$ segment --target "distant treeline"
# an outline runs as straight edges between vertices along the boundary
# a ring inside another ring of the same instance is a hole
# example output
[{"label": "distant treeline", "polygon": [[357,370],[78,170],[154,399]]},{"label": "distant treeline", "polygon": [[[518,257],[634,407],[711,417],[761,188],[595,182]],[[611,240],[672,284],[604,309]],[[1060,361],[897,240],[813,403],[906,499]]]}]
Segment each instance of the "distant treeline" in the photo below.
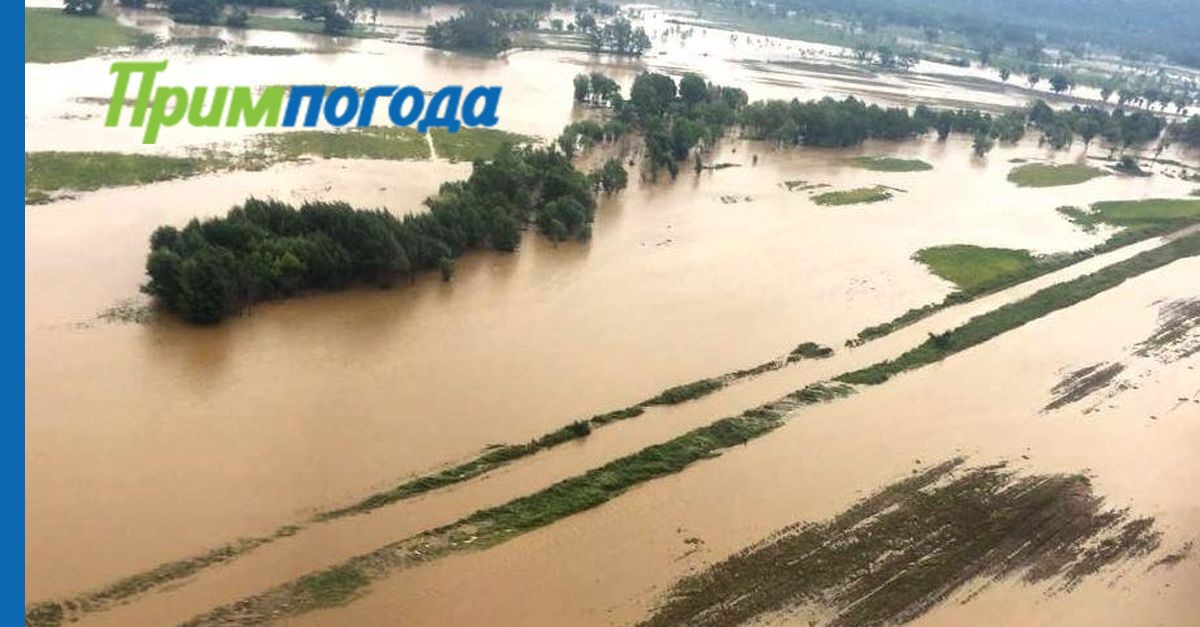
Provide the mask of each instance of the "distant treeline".
[{"label": "distant treeline", "polygon": [[912,112],[902,107],[886,108],[867,104],[850,96],[845,100],[824,99],[806,102],[773,100],[750,103],[739,111],[738,122],[748,137],[792,144],[826,147],[845,147],[857,145],[869,139],[906,139],[920,136],[934,130],[942,140],[952,132],[972,134],[982,139],[1015,142],[1021,140],[1029,126],[1041,131],[1043,141],[1056,149],[1067,148],[1077,134],[1086,144],[1098,136],[1121,148],[1145,144],[1158,138],[1166,125],[1161,117],[1142,111],[1126,112],[1119,108],[1110,112],[1098,107],[1076,107],[1057,112],[1039,99],[1028,109],[1007,112],[997,116],[973,110],[935,110],[920,104]]},{"label": "distant treeline", "polygon": [[[951,2],[941,0],[781,0],[758,10],[793,11],[813,17],[835,16],[855,22],[869,32],[889,23],[924,30],[933,39],[942,31],[961,34],[975,50],[997,51],[1005,48],[1040,50],[1043,45],[1074,49],[1093,47],[1114,50],[1130,55],[1162,54],[1181,64],[1200,68],[1200,15],[1195,0],[958,0]],[[721,4],[742,8],[750,7],[744,0],[731,0]]]},{"label": "distant treeline", "polygon": [[143,290],[192,322],[213,323],[259,300],[284,297],[309,289],[337,290],[356,284],[386,285],[422,270],[439,268],[447,280],[453,272],[454,259],[468,250],[486,247],[506,252],[517,249],[521,226],[532,221],[540,231],[557,241],[571,237],[588,238],[595,205],[593,187],[612,192],[624,186],[624,172],[619,163],[608,163],[590,178],[574,168],[569,159],[553,149],[506,148],[491,162],[476,161],[468,180],[442,184],[438,194],[426,201],[429,211],[399,218],[383,210],[356,210],[341,202],[315,202],[296,207],[277,201],[251,199],[218,218],[191,221],[181,230],[166,225],[151,236],[147,270],[149,281]]}]

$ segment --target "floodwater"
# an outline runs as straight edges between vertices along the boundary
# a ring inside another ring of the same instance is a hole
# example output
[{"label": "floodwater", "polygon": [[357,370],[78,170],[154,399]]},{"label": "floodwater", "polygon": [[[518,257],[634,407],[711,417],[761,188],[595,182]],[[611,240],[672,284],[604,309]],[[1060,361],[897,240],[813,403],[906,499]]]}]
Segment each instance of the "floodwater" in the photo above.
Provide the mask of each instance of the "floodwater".
[{"label": "floodwater", "polygon": [[[1173,550],[1200,537],[1200,511],[1190,487],[1200,480],[1196,444],[1200,439],[1200,384],[1195,375],[1200,355],[1162,367],[1102,414],[1085,416],[1074,406],[1043,416],[1038,411],[1061,370],[1087,360],[1127,355],[1128,347],[1152,333],[1160,300],[1197,295],[1191,281],[1200,270],[1200,260],[1189,259],[1136,279],[1066,311],[1055,313],[971,350],[845,400],[805,409],[777,432],[670,477],[656,480],[604,505],[483,552],[454,556],[399,574],[377,585],[363,601],[286,622],[290,625],[499,624],[544,625],[625,625],[645,617],[676,579],[711,564],[793,522],[829,519],[881,485],[960,454],[979,464],[1004,459],[1029,472],[1089,473],[1111,507],[1130,507],[1136,515],[1154,516],[1166,548]],[[1047,595],[1045,588],[1005,581],[988,587],[976,598],[961,593],[918,620],[917,624],[1066,625],[1190,624],[1199,575],[1193,560],[1147,573],[1148,560],[1099,573],[1070,594]],[[700,539],[697,552],[688,538]]]},{"label": "floodwater", "polygon": [[[1176,179],[1109,176],[1064,188],[1018,189],[1005,180],[1012,158],[1047,158],[1031,141],[973,160],[965,140],[868,145],[855,151],[779,150],[755,142],[727,142],[710,160],[738,166],[656,183],[632,177],[630,189],[601,203],[591,243],[555,245],[529,234],[516,255],[477,253],[462,259],[451,284],[430,275],[391,290],[364,289],[264,304],[213,329],[188,326],[168,317],[141,324],[101,321],[100,312],[138,297],[148,237],[155,227],[220,214],[250,195],[288,200],[328,199],[410,213],[443,182],[464,177],[470,166],[440,162],[319,161],[92,193],[26,209],[26,599],[33,601],[77,593],[245,535],[259,535],[498,443],[524,441],[576,418],[628,405],[672,385],[759,363],[807,339],[838,347],[861,329],[942,297],[952,288],[908,258],[922,246],[957,243],[1026,248],[1042,253],[1084,249],[1106,236],[1080,232],[1053,209],[1111,199],[1182,196],[1195,187]],[[1077,335],[1096,327],[1091,322],[1005,344],[960,359],[991,360],[957,373],[962,385],[944,386],[925,371],[815,413],[739,455],[728,456],[622,497],[616,503],[479,555],[451,559],[396,578],[328,624],[343,624],[396,623],[483,622],[489,613],[530,625],[567,615],[585,623],[636,620],[653,595],[699,559],[674,560],[686,548],[676,530],[695,527],[711,561],[787,523],[835,514],[861,491],[904,472],[907,455],[933,461],[961,446],[974,451],[1015,418],[1025,425],[978,455],[1011,455],[1016,442],[1054,443],[1064,436],[1024,407],[1045,405],[1051,370],[1094,354]],[[179,27],[144,13],[123,16],[167,37],[239,36],[238,44],[312,49],[292,57],[198,54],[168,47],[170,84],[504,84],[501,127],[546,138],[584,111],[571,107],[571,76],[600,69],[627,84],[641,68],[701,68],[714,80],[745,87],[752,98],[839,95],[849,84],[844,75],[780,64],[810,57],[703,35],[653,35],[661,51],[640,62],[551,50],[519,51],[500,59],[481,59],[381,41]],[[179,604],[151,600],[95,618],[125,625],[175,621],[343,558],[529,491],[662,439],[798,387],[790,370],[696,407],[667,409],[458,489],[297,536],[294,551],[283,541],[212,577],[179,590]],[[110,96],[109,58],[26,67],[27,88],[26,150],[143,150],[138,129],[102,127],[103,108],[77,99]],[[795,178],[843,189],[883,183],[899,190],[887,203],[823,208],[780,184]],[[162,132],[162,151],[245,139],[246,130],[172,128]],[[926,159],[934,171],[876,174],[846,163],[858,154],[896,154]],[[1118,328],[1104,342],[1139,337],[1144,293],[1121,288],[1129,322],[1094,307]],[[1178,481],[1143,491],[1136,475],[1103,481],[1100,493],[1179,500]],[[955,404],[978,426],[925,440],[932,427],[956,419]],[[1181,278],[1177,265],[1143,280],[1176,298]],[[550,587],[534,601],[510,588],[526,574]],[[916,97],[970,99],[986,93],[942,86]],[[1060,426],[1075,435],[1125,443],[1130,434]],[[1085,466],[1096,468],[1117,452],[1090,445]],[[1143,389],[1118,400],[1135,408],[1160,398]],[[1009,372],[1006,385],[982,384],[983,372]],[[707,58],[687,54],[701,37],[712,38]],[[934,423],[923,420],[937,395],[947,395]],[[384,25],[415,26],[426,20],[382,16]],[[1076,472],[1079,459],[1063,457],[1057,465]],[[1083,158],[1077,150],[1055,156],[1065,163]],[[907,346],[882,340],[878,352]],[[876,428],[882,415],[897,432]]]}]

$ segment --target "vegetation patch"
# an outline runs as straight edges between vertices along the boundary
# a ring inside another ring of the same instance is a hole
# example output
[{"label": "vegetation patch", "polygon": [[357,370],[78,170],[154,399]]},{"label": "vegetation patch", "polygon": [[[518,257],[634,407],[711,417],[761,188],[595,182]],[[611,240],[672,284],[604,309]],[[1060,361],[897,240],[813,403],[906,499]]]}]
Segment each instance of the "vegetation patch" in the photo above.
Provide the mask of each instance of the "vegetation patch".
[{"label": "vegetation patch", "polygon": [[932,169],[933,165],[918,159],[906,159],[893,157],[873,156],[861,156],[850,160],[853,165],[873,171],[890,172],[906,172],[927,171]]},{"label": "vegetation patch", "polygon": [[1037,263],[1037,259],[1027,251],[1001,248],[988,248],[971,245],[947,245],[921,249],[914,255],[914,259],[927,266],[932,273],[953,283],[961,289],[970,292],[978,290],[982,286],[994,284],[1000,279],[1016,275],[1027,276],[1029,272]]},{"label": "vegetation patch", "polygon": [[793,393],[780,400],[701,427],[660,444],[654,445],[500,506],[482,510],[451,524],[387,545],[316,574],[303,577],[266,592],[214,610],[185,622],[182,627],[260,623],[343,603],[370,583],[398,570],[454,553],[486,548],[609,501],[633,487],[666,475],[676,474],[692,464],[721,454],[724,450],[769,433],[783,424],[789,413],[800,407],[844,397],[854,391],[850,386],[820,382]]},{"label": "vegetation patch", "polygon": [[836,626],[898,624],[913,621],[959,588],[980,577],[996,580],[1017,576],[1028,582],[1057,581],[1060,589],[1069,589],[1104,567],[1150,554],[1159,548],[1162,539],[1151,518],[1132,518],[1126,509],[1109,509],[1102,498],[1094,494],[1090,481],[1083,475],[1019,475],[999,465],[966,470],[956,458],[882,489],[829,521],[793,525],[676,584],[644,626],[686,625],[729,626],[753,623],[757,617],[816,602],[832,616],[828,624]]},{"label": "vegetation patch", "polygon": [[507,146],[516,146],[530,143],[533,139],[527,136],[495,129],[480,128],[470,129],[462,129],[452,134],[442,128],[432,128],[430,134],[437,157],[454,161],[472,162],[478,159],[491,159]]},{"label": "vegetation patch", "polygon": [[1020,187],[1046,187],[1079,184],[1100,176],[1104,176],[1105,172],[1099,168],[1078,164],[1061,164],[1029,163],[1014,168],[1008,175],[1008,180]]},{"label": "vegetation patch", "polygon": [[25,7],[25,63],[52,63],[74,61],[97,54],[106,49],[133,46],[144,46],[153,44],[155,40],[153,35],[119,24],[113,17],[99,16],[67,15],[63,10],[54,8],[31,8]]},{"label": "vegetation patch", "polygon": [[796,179],[784,181],[782,184],[789,192],[800,191],[809,191],[821,188],[829,187],[829,185],[824,183],[809,183],[808,181]]},{"label": "vegetation patch", "polygon": [[99,152],[35,152],[25,154],[25,181],[26,201],[32,204],[51,199],[51,193],[60,190],[90,191],[104,187],[145,184],[197,175],[215,169],[218,164],[200,158]]},{"label": "vegetation patch", "polygon": [[1051,411],[1084,399],[1092,394],[1109,386],[1125,368],[1124,364],[1116,363],[1097,363],[1068,373],[1064,378],[1051,389],[1052,399],[1042,410]]},{"label": "vegetation patch", "polygon": [[294,131],[259,135],[257,149],[266,153],[266,162],[295,160],[307,156],[314,156],[329,159],[370,159],[393,160],[426,159],[430,157],[428,144],[424,137],[411,127],[373,126],[339,131]]},{"label": "vegetation patch", "polygon": [[821,345],[814,342],[803,342],[791,351],[786,359],[789,364],[804,359],[823,359],[831,356],[834,352],[832,348]]},{"label": "vegetation patch", "polygon": [[1068,307],[1118,285],[1128,279],[1158,268],[1180,259],[1200,254],[1200,234],[1193,234],[1171,241],[1153,250],[1142,252],[1129,259],[1115,263],[1096,272],[1045,288],[1027,297],[971,319],[963,325],[940,335],[933,335],[924,343],[893,360],[884,361],[863,369],[841,375],[836,380],[847,383],[862,384],[878,384],[901,372],[939,361],[951,355],[1055,311]]},{"label": "vegetation patch", "polygon": [[1153,357],[1164,363],[1174,362],[1200,352],[1200,337],[1193,332],[1200,327],[1200,298],[1185,298],[1165,302],[1159,305],[1158,323],[1153,333],[1135,347],[1133,354],[1142,357]]},{"label": "vegetation patch", "polygon": [[880,202],[892,198],[892,194],[886,187],[878,186],[858,188],[849,190],[826,192],[811,197],[814,203],[824,206],[834,206]]},{"label": "vegetation patch", "polygon": [[702,397],[724,387],[724,382],[719,379],[704,379],[669,388],[656,396],[643,402],[642,406],[673,405]]}]

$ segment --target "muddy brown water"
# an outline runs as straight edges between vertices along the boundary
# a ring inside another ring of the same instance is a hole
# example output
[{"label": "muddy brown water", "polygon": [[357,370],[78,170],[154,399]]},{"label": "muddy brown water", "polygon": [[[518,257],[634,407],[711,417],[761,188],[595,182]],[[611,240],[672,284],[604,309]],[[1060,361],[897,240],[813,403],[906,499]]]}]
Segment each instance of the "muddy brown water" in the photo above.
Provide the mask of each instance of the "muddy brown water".
[{"label": "muddy brown water", "polygon": [[[572,419],[632,403],[665,387],[761,362],[806,339],[836,345],[862,328],[942,297],[950,287],[908,259],[922,246],[956,242],[1029,247],[1040,252],[1081,249],[1103,236],[1082,234],[1053,211],[1060,203],[1181,194],[1178,180],[1106,178],[1054,191],[1016,189],[1004,180],[1010,156],[1037,152],[1029,147],[998,151],[983,165],[968,158],[962,143],[864,147],[863,152],[896,151],[928,159],[936,168],[925,173],[877,174],[845,165],[846,152],[794,151],[771,153],[761,146],[730,144],[716,161],[746,161],[746,166],[682,178],[674,184],[639,184],[602,204],[592,243],[559,245],[529,236],[518,255],[479,254],[466,257],[450,285],[425,276],[411,287],[312,296],[261,307],[216,328],[190,327],[169,319],[146,325],[104,323],[95,314],[137,293],[148,234],[157,225],[221,212],[247,194],[336,198],[412,211],[443,177],[461,176],[462,166],[334,162],[96,192],[71,201],[30,208],[27,217],[28,570],[30,599],[72,593],[245,534],[263,533],[329,504],[345,503],[408,475],[469,455],[490,443],[526,440]],[[843,188],[878,182],[909,190],[876,205],[821,208],[779,184],[798,177]],[[751,196],[752,202],[723,204],[724,195]],[[351,171],[384,183],[361,186]]]},{"label": "muddy brown water", "polygon": [[[497,443],[523,441],[578,417],[623,406],[672,385],[758,363],[808,339],[836,346],[860,329],[944,296],[951,287],[908,259],[921,246],[956,243],[1022,247],[1046,253],[1084,248],[1105,237],[1081,233],[1053,211],[1056,206],[1113,199],[1184,195],[1195,186],[1172,179],[1108,177],[1065,188],[1017,189],[1004,180],[1011,158],[1045,157],[1032,143],[999,148],[982,161],[970,159],[965,141],[870,145],[854,151],[775,150],[757,143],[730,142],[711,158],[744,166],[682,177],[673,184],[633,181],[629,191],[601,203],[592,243],[558,245],[527,236],[518,255],[476,254],[462,259],[450,285],[429,276],[390,291],[358,290],[257,306],[251,314],[211,329],[188,326],[168,318],[141,325],[98,321],[101,311],[138,296],[147,239],[154,227],[222,213],[250,194],[298,202],[321,197],[408,213],[444,181],[463,177],[469,167],[441,162],[322,161],[92,193],[26,210],[26,598],[31,601],[76,593],[244,535],[260,534]],[[492,61],[379,41],[337,41],[302,35],[251,31],[238,43],[314,49],[314,53],[285,58],[168,53],[170,84],[279,84],[327,81],[342,84],[503,84],[512,99],[501,115],[504,129],[548,137],[583,112],[570,105],[570,77],[597,68],[627,83],[641,67],[702,69],[714,80],[745,86],[753,98],[838,95],[849,89],[832,74],[791,69],[754,73],[744,61],[812,59],[821,49],[712,42],[704,56],[681,54],[697,43],[676,38],[642,62],[555,51],[522,51]],[[658,412],[643,423],[614,427],[583,456],[568,450],[460,489],[308,537],[320,540],[247,561],[242,575],[181,595],[199,606],[224,602],[386,541],[543,486],[546,476],[566,476],[752,404],[767,391],[795,389],[782,377],[715,397],[710,404]],[[26,89],[26,150],[146,150],[136,129],[103,129],[103,108],[76,99],[110,95],[109,58],[26,67],[26,84],[56,84],[63,90]],[[825,510],[778,506],[773,515],[730,534],[726,549],[801,516],[830,512],[897,469],[881,462],[822,490]],[[844,189],[883,183],[906,191],[877,205],[821,208],[779,184],[795,178]],[[855,154],[909,154],[935,164],[931,173],[874,173],[844,163]],[[247,131],[173,128],[163,133],[162,151],[245,139]],[[673,565],[611,564],[613,543],[593,575],[601,581],[643,568],[659,586],[670,584]],[[156,601],[113,624],[149,624],[182,611]],[[634,616],[623,589],[586,616]],[[429,599],[451,600],[438,573],[473,556],[430,567]],[[176,36],[212,34],[135,15],[150,30]],[[582,607],[547,594],[537,613]],[[739,492],[750,475],[734,474],[714,483]],[[495,559],[530,559],[501,546]],[[956,88],[946,97],[971,98],[982,93]],[[571,519],[551,533],[581,533]],[[663,491],[664,504],[695,497]],[[437,603],[411,610],[429,618]],[[752,200],[726,205],[722,195]],[[898,95],[905,85],[886,80]],[[1078,150],[1056,159],[1078,160]]]},{"label": "muddy brown water", "polygon": [[[628,624],[644,617],[676,579],[714,562],[790,523],[825,520],[879,487],[950,456],[965,455],[979,464],[1006,458],[1027,471],[1074,473],[1087,469],[1109,505],[1155,517],[1169,548],[1200,536],[1200,513],[1190,486],[1200,479],[1194,444],[1200,436],[1200,406],[1190,403],[1176,408],[1176,397],[1200,398],[1195,375],[1198,359],[1166,365],[1125,398],[1092,419],[1069,407],[1046,417],[1037,414],[1060,370],[1079,361],[1121,355],[1155,328],[1156,301],[1186,294],[1200,262],[1191,258],[1137,279],[1064,312],[1055,313],[972,350],[837,403],[807,409],[778,432],[681,473],[638,488],[612,502],[484,552],[453,557],[397,575],[375,586],[367,597],[350,605],[286,622],[290,625],[489,624],[556,625]],[[1190,624],[1192,595],[1200,581],[1193,557],[1176,566],[1148,571],[1150,560],[1121,565],[1086,580],[1071,594],[1046,595],[1047,588],[1007,581],[968,587],[916,622],[927,624]],[[797,616],[788,613],[766,622],[791,625]]]}]

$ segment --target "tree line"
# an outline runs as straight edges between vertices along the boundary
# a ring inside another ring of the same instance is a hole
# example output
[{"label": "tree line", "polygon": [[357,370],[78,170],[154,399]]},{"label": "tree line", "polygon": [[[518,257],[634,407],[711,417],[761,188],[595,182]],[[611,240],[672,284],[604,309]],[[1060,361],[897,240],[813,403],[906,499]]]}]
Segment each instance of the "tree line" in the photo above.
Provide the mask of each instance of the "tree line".
[{"label": "tree line", "polygon": [[396,279],[437,268],[447,280],[453,274],[454,260],[468,250],[483,248],[512,252],[519,246],[521,227],[532,222],[540,232],[557,241],[589,237],[595,206],[594,189],[612,193],[625,186],[625,171],[614,159],[589,176],[577,170],[566,156],[551,148],[525,147],[506,147],[491,161],[475,161],[469,179],[442,184],[438,194],[426,200],[428,211],[399,218],[383,210],[357,210],[342,202],[308,202],[297,208],[279,201],[250,199],[221,217],[191,221],[182,229],[163,225],[152,234],[146,268],[149,279],[143,289],[167,308],[196,323],[214,323],[260,300],[286,297],[305,290],[339,290],[355,284],[391,285]]}]

